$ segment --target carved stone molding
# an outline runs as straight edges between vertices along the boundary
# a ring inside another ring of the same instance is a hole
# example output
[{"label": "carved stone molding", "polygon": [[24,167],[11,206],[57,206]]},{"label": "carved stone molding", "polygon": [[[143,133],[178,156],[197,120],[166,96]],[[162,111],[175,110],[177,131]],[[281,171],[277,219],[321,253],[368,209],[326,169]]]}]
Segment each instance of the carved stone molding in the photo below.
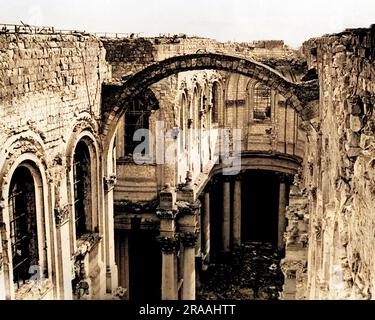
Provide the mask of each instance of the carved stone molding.
[{"label": "carved stone molding", "polygon": [[179,90],[183,90],[181,91],[187,90],[187,84],[185,80],[183,80],[180,82],[179,89]]},{"label": "carved stone molding", "polygon": [[302,273],[306,272],[307,270],[307,261],[303,260],[295,260],[283,259],[281,263],[281,268],[284,273],[284,274],[288,274],[289,271],[292,270]]},{"label": "carved stone molding", "polygon": [[172,210],[176,209],[175,203],[176,199],[176,192],[174,188],[173,188],[168,184],[166,184],[164,188],[160,191],[159,196],[159,205],[161,210]]},{"label": "carved stone molding", "polygon": [[54,210],[55,217],[55,221],[57,226],[61,226],[62,225],[69,220],[71,213],[70,206],[68,205],[66,205],[61,208],[62,207],[56,207]]},{"label": "carved stone molding", "polygon": [[180,235],[181,241],[184,247],[191,247],[189,248],[195,247],[197,240],[197,234],[189,232],[185,232],[187,233],[183,233]]},{"label": "carved stone molding", "polygon": [[85,295],[89,295],[89,284],[87,281],[87,277],[88,279],[86,268],[87,270],[87,262],[85,262],[85,255],[80,254],[75,257],[74,264],[74,277],[72,281],[73,290],[73,294],[78,298],[76,299],[80,299]]},{"label": "carved stone molding", "polygon": [[52,177],[48,169],[47,170],[47,165],[46,158],[43,146],[39,142],[35,137],[31,136],[20,136],[9,148],[6,157],[6,162],[3,169],[4,175],[3,174],[4,183],[7,183],[9,179],[7,175],[15,162],[20,156],[26,153],[30,153],[36,156],[44,168],[48,181],[51,182],[53,181]]},{"label": "carved stone molding", "polygon": [[175,252],[179,248],[180,242],[179,237],[177,236],[170,237],[158,236],[157,239],[163,253],[171,254]]},{"label": "carved stone molding", "polygon": [[73,132],[76,133],[86,130],[88,130],[95,135],[97,135],[95,133],[97,132],[98,128],[97,122],[90,116],[88,115],[84,115],[86,116],[80,117],[81,118],[77,119],[77,122],[73,128]]},{"label": "carved stone molding", "polygon": [[117,179],[116,175],[111,175],[108,177],[103,177],[104,186],[104,190],[108,192],[109,191],[111,191],[114,187],[117,181]]},{"label": "carved stone molding", "polygon": [[179,201],[177,204],[179,213],[182,215],[195,215],[198,209],[199,210],[201,206],[201,204],[199,200],[198,200],[194,203],[190,203],[182,201]]},{"label": "carved stone molding", "polygon": [[158,209],[156,212],[157,217],[160,219],[167,219],[171,220],[175,219],[178,213],[178,211],[176,210],[170,210]]},{"label": "carved stone molding", "polygon": [[154,213],[158,210],[159,203],[159,199],[152,199],[154,200],[146,201],[130,201],[132,200],[116,201],[114,202],[114,206],[115,212],[122,213]]}]

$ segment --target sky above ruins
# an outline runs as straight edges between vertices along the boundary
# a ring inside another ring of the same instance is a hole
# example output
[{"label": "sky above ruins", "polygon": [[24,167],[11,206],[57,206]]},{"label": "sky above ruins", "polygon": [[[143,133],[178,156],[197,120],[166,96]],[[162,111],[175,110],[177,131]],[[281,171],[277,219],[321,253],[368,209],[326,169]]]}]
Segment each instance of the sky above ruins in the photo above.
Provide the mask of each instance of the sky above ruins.
[{"label": "sky above ruins", "polygon": [[290,46],[297,47],[309,38],[342,31],[346,28],[357,27],[366,27],[375,22],[375,0],[318,0],[310,1],[288,0],[138,0],[66,0],[62,1],[40,0],[0,0],[0,23],[18,23],[22,21],[27,24],[54,26],[60,29],[70,29],[83,30],[91,32],[129,32],[140,33],[145,36],[163,33],[196,35],[213,38],[222,41],[238,41],[242,42],[265,39],[282,39]]}]

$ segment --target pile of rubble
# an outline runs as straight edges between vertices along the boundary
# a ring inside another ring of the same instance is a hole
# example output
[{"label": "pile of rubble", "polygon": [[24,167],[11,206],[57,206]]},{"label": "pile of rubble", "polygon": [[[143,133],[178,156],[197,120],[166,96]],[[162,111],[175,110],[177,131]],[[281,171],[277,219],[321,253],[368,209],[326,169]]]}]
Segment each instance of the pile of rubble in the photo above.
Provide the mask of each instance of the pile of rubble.
[{"label": "pile of rubble", "polygon": [[277,300],[281,294],[284,281],[284,277],[280,267],[280,261],[281,257],[275,247],[268,243],[248,242],[241,245],[241,247],[234,249],[232,255],[227,261],[212,265],[201,278],[201,285],[196,297],[201,300]]}]

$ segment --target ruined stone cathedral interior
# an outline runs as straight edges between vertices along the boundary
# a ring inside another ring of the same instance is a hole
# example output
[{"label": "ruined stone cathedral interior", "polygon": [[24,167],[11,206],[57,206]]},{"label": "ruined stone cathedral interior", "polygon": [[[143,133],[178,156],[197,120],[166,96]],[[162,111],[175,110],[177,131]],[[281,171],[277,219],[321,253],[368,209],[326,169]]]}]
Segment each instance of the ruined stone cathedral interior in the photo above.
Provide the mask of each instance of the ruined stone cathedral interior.
[{"label": "ruined stone cathedral interior", "polygon": [[[373,299],[375,295],[375,112],[375,27],[352,29],[308,40],[298,50],[290,48],[282,41],[224,42],[182,34],[142,37],[135,35],[102,35],[21,25],[1,25],[0,37],[0,300],[37,299],[69,300],[76,299],[183,300],[231,298],[217,292],[204,292],[220,266],[229,266],[241,252],[262,248],[267,270],[279,270],[277,299]],[[238,289],[242,299],[267,299],[267,290],[259,284]],[[251,268],[240,258],[240,269]]]}]

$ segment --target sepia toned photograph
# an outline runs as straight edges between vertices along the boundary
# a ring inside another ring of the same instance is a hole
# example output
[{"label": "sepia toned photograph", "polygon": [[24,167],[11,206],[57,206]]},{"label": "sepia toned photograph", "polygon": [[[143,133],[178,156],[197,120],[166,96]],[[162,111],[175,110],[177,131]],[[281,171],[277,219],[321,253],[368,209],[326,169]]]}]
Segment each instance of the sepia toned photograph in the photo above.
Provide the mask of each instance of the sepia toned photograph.
[{"label": "sepia toned photograph", "polygon": [[374,300],[375,295],[375,3],[370,0],[310,1],[180,0],[94,0],[90,1],[0,0],[0,300],[62,300],[66,301],[97,300],[126,305],[128,301],[138,303],[136,320],[155,315],[179,319],[197,315],[235,315],[241,303],[262,300]]}]

